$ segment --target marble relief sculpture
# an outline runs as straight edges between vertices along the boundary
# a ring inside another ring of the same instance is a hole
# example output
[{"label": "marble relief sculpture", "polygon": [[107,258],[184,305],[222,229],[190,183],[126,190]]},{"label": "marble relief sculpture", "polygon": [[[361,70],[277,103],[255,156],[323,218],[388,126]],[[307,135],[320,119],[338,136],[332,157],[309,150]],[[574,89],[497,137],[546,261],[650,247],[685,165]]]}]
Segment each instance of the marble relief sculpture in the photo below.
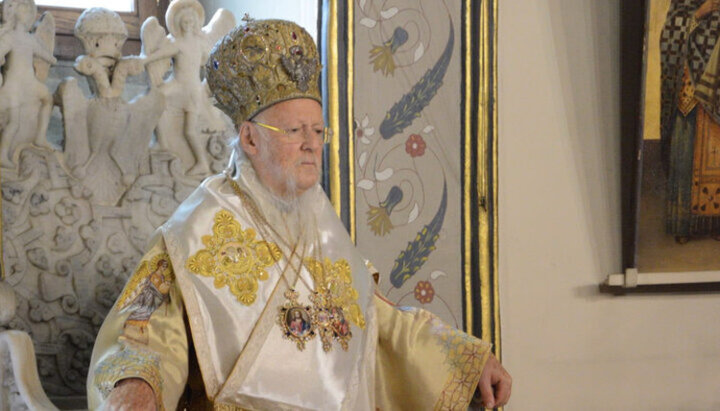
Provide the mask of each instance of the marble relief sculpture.
[{"label": "marble relief sculpture", "polygon": [[[18,101],[11,106],[20,108],[20,130],[8,138],[9,109],[0,110],[0,153],[4,279],[0,279],[0,300],[5,289],[12,289],[16,303],[11,316],[0,303],[0,334],[25,332],[32,338],[42,387],[51,399],[85,396],[85,383],[92,345],[102,322],[140,258],[150,236],[206,176],[224,169],[229,153],[226,141],[234,135],[230,120],[219,116],[208,98],[200,67],[204,65],[213,42],[235,25],[233,14],[220,9],[203,29],[204,11],[197,1],[175,0],[170,4],[169,36],[153,17],[143,25],[143,56],[123,56],[121,50],[128,33],[117,13],[99,7],[86,10],[76,22],[75,33],[85,49],[72,66],[79,75],[61,80],[53,99],[60,109],[63,136],[50,135],[49,141],[61,141],[55,152],[48,147],[47,121],[40,116],[45,101],[54,102],[44,83],[52,59],[52,48],[43,48],[43,44],[52,45],[52,15],[43,15],[32,32],[29,28],[34,19],[34,4],[29,0],[4,0],[0,34],[0,51],[7,49],[0,92],[13,96],[0,98],[0,104]],[[1,337],[0,342],[0,375],[11,376],[9,358],[21,356],[25,366],[31,366],[26,353],[21,355],[7,343],[23,337]],[[19,41],[9,35],[11,28],[38,44],[33,54],[15,52]],[[16,375],[10,399],[17,399],[24,392],[43,392],[38,384],[33,389],[18,388],[22,378]],[[136,89],[147,87],[140,95],[128,99],[129,83]],[[32,410],[32,395],[24,400]],[[17,63],[23,70],[9,71]]]},{"label": "marble relief sculpture", "polygon": [[33,0],[5,0],[2,4],[2,26],[0,26],[0,65],[2,69],[0,80],[0,163],[14,163],[18,148],[24,145],[33,144],[40,147],[50,148],[46,135],[52,107],[52,96],[44,82],[47,76],[50,65],[57,61],[53,56],[55,28],[54,18],[48,13],[44,13],[33,28],[37,9]]},{"label": "marble relief sculpture", "polygon": [[[199,73],[216,41],[235,26],[235,18],[228,10],[219,9],[208,24],[202,27],[205,17],[204,9],[197,0],[175,0],[170,4],[166,14],[166,22],[169,32],[167,36],[156,18],[152,17],[145,21],[142,28],[143,53],[148,65],[148,72],[152,86],[160,90],[166,98],[167,107],[156,129],[159,149],[171,152],[181,158],[184,167],[192,175],[210,173],[210,164],[205,153],[209,134],[226,128],[219,111],[213,106],[207,86],[200,78]],[[170,64],[172,58],[172,73],[167,80],[163,82],[163,76]],[[185,138],[178,138],[179,134]]]},{"label": "marble relief sculpture", "polygon": [[82,43],[86,54],[79,56],[75,63],[75,69],[87,78],[93,95],[88,99],[84,98],[76,79],[66,79],[58,88],[59,100],[65,120],[65,164],[72,176],[80,180],[91,193],[93,202],[102,205],[116,205],[121,197],[138,176],[149,172],[148,152],[153,130],[164,108],[164,95],[152,89],[145,95],[126,102],[122,97],[127,77],[141,74],[144,70],[144,62],[139,56],[122,56],[122,47],[127,37],[127,31],[121,17],[113,11],[102,8],[92,8],[84,11],[79,17],[75,26],[75,35]]}]

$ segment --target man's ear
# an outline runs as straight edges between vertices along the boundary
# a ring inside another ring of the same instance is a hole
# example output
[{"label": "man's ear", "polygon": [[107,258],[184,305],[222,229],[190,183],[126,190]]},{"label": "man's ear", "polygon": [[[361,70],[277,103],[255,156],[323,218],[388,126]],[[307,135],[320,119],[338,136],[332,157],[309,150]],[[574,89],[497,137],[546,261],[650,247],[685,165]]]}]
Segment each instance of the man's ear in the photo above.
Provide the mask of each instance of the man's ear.
[{"label": "man's ear", "polygon": [[239,129],[239,133],[240,143],[244,153],[250,157],[255,157],[257,154],[259,149],[258,144],[258,138],[261,137],[257,134],[252,125],[249,121],[244,121],[241,125]]}]

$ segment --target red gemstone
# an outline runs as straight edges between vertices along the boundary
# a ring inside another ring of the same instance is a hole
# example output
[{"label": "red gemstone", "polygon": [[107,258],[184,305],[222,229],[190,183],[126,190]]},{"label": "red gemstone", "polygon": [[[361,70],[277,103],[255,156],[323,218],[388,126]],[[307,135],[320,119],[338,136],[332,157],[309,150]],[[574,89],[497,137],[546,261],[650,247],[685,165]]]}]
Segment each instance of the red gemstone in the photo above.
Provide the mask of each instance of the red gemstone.
[{"label": "red gemstone", "polygon": [[294,32],[291,33],[292,37],[293,40],[297,40],[297,34]]}]

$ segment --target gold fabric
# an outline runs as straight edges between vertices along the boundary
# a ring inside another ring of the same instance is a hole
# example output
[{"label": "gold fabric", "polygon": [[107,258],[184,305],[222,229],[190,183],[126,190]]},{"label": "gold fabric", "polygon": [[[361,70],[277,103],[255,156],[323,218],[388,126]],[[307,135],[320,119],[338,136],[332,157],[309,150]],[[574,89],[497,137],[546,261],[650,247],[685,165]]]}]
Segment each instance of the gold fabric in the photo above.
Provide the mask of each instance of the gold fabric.
[{"label": "gold fabric", "polygon": [[379,337],[376,360],[376,407],[381,410],[465,410],[471,401],[490,351],[489,344],[449,326],[428,311],[409,307],[394,307],[386,300],[377,296],[376,305]]},{"label": "gold fabric", "polygon": [[[298,269],[293,278],[283,271],[288,263],[286,245],[277,243],[283,254],[281,261],[266,268],[269,279],[259,282],[254,304],[245,305],[226,287],[217,288],[214,277],[194,274],[186,263],[202,249],[213,248],[211,234],[219,216],[238,235],[247,235],[251,228],[258,238],[245,238],[244,245],[257,243],[261,229],[253,226],[249,214],[222,175],[206,180],[166,224],[145,257],[103,325],[95,344],[88,381],[89,408],[97,409],[118,381],[133,377],[142,378],[152,386],[163,410],[182,408],[214,410],[267,409],[291,410],[306,409],[392,410],[405,409],[465,409],[470,401],[489,351],[489,345],[451,328],[427,311],[395,308],[375,295],[373,279],[319,186],[314,192],[321,199],[310,220],[300,220],[304,224],[316,224],[322,248],[319,258],[290,258]],[[347,343],[347,349],[326,351],[316,338],[302,351],[285,338],[275,319],[286,282],[298,289],[301,301],[311,301],[312,290],[302,288],[304,283],[327,288],[329,294],[343,307],[352,326],[352,338]],[[262,204],[260,208],[270,220],[289,218],[281,213],[273,217],[253,174],[247,170],[239,185]],[[193,351],[189,351],[186,324],[192,335]],[[197,371],[188,378],[189,363],[197,363]]]},{"label": "gold fabric", "polygon": [[689,70],[686,64],[682,79],[682,86],[680,92],[678,95],[678,108],[683,115],[687,116],[697,104],[697,100],[695,98],[695,87],[691,79]]},{"label": "gold fabric", "polygon": [[693,214],[705,216],[720,216],[720,125],[700,105],[697,112],[695,141],[693,161],[693,183],[691,191],[691,209]]}]

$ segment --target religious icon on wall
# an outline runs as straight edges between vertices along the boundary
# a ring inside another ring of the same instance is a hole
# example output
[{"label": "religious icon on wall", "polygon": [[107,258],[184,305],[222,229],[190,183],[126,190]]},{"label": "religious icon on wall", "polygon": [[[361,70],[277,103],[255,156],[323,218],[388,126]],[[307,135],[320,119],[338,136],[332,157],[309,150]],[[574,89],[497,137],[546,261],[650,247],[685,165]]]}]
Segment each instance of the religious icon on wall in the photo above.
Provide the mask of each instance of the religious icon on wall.
[{"label": "religious icon on wall", "polygon": [[715,270],[720,268],[720,0],[650,0],[648,4],[642,126],[642,153],[638,218],[637,267],[640,272],[669,272]]}]

